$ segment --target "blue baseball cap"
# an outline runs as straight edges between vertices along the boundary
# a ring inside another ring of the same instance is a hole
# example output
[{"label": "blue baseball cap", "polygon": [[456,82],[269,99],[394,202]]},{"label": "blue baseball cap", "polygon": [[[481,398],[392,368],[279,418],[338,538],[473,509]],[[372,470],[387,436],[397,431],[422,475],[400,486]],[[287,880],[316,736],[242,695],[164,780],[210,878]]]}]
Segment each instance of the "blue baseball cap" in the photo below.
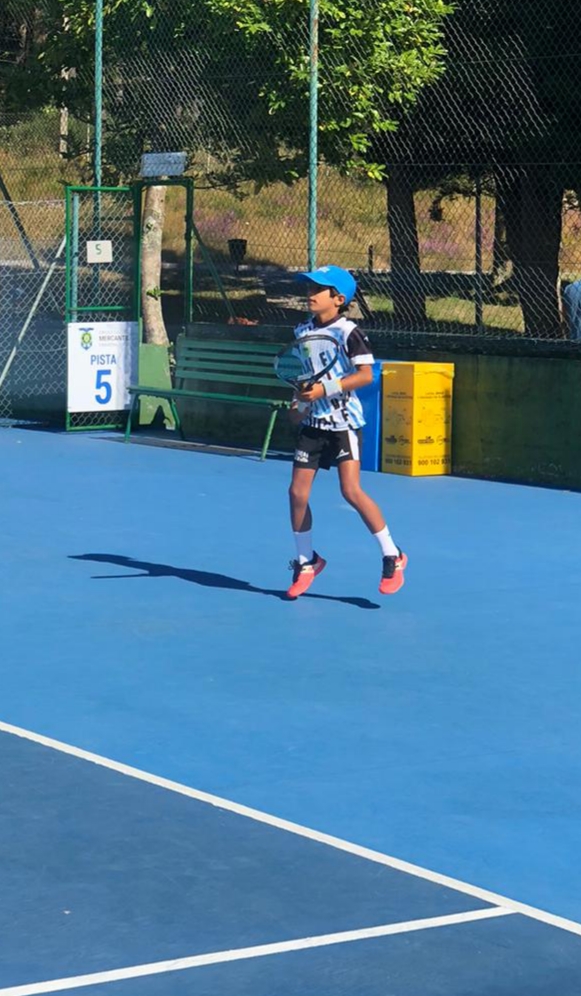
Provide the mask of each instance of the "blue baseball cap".
[{"label": "blue baseball cap", "polygon": [[348,304],[353,300],[357,289],[357,285],[356,281],[350,272],[338,266],[330,265],[317,268],[316,270],[297,274],[297,279],[309,280],[324,287],[331,287],[340,294],[345,297],[345,303]]}]

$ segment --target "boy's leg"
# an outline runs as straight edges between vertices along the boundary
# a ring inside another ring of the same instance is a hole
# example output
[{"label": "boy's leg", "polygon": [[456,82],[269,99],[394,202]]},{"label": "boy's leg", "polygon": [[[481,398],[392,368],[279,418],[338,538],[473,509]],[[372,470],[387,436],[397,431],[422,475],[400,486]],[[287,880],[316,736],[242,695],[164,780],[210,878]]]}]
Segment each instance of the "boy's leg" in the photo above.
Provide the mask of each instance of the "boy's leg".
[{"label": "boy's leg", "polygon": [[309,504],[309,498],[313,482],[317,472],[316,468],[298,467],[295,464],[289,492],[291,520],[297,551],[297,559],[292,563],[293,573],[293,581],[287,593],[291,597],[297,597],[305,592],[310,586],[316,577],[326,567],[326,562],[314,552],[312,544],[312,515]]},{"label": "boy's leg", "polygon": [[349,504],[358,511],[368,529],[375,537],[381,549],[383,560],[383,570],[379,590],[383,594],[392,594],[400,589],[404,582],[404,570],[407,565],[407,557],[393,541],[380,508],[362,488],[360,478],[360,461],[352,459],[348,459],[337,462],[342,495]]},{"label": "boy's leg", "polygon": [[338,463],[338,470],[342,495],[348,503],[358,511],[369,531],[375,535],[381,532],[387,527],[382,513],[379,507],[375,502],[361,487],[360,472],[360,462],[355,460],[345,460]]},{"label": "boy's leg", "polygon": [[312,527],[312,515],[309,505],[309,499],[313,483],[317,470],[313,469],[294,466],[289,492],[291,519],[292,528],[295,533],[309,532]]}]

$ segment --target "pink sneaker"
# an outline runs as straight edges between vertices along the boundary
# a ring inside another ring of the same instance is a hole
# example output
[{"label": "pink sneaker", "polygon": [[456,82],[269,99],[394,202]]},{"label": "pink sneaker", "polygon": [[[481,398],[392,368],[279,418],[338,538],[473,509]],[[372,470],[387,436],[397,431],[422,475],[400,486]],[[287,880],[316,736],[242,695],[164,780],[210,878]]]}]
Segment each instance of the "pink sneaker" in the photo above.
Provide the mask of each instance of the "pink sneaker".
[{"label": "pink sneaker", "polygon": [[407,556],[400,549],[399,556],[387,556],[383,557],[383,567],[382,576],[379,587],[380,594],[394,594],[402,588],[405,580],[404,576],[404,572],[408,562]]},{"label": "pink sneaker", "polygon": [[286,593],[289,598],[297,598],[308,590],[316,577],[324,570],[327,562],[315,552],[312,561],[301,564],[297,561],[292,561],[290,566],[293,571],[293,582]]}]

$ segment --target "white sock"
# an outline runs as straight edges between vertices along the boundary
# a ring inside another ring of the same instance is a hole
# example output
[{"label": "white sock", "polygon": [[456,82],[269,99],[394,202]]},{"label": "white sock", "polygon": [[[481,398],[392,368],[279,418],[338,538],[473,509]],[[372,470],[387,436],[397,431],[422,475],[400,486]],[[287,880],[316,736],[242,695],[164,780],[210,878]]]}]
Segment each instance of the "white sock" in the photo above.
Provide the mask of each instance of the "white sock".
[{"label": "white sock", "polygon": [[313,549],[312,530],[304,532],[295,532],[294,534],[297,552],[297,557],[299,564],[303,564],[312,560],[314,555]]},{"label": "white sock", "polygon": [[373,534],[380,546],[382,552],[382,556],[399,556],[400,551],[394,542],[387,526],[385,526],[384,529],[377,533]]}]

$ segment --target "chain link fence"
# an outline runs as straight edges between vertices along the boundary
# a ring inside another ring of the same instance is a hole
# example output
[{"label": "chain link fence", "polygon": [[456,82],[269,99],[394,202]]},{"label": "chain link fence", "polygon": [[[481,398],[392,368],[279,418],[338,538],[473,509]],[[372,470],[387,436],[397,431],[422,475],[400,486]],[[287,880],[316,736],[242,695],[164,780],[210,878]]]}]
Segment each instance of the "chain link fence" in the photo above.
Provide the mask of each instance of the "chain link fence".
[{"label": "chain link fence", "polygon": [[[581,337],[581,129],[581,7],[576,0],[473,0],[338,0],[320,5],[318,60],[318,262],[347,266],[358,276],[361,290],[354,310],[377,337],[475,350],[513,348],[529,352],[574,352]],[[308,228],[309,106],[309,0],[117,0],[104,3],[104,180],[109,183],[127,182],[137,176],[143,152],[185,151],[196,187],[195,224],[205,247],[195,250],[194,317],[200,321],[227,319],[232,309],[242,320],[289,325],[305,312],[292,274],[306,266]],[[6,0],[0,17],[0,200],[16,203],[62,198],[63,182],[91,182],[94,14],[92,0]],[[167,193],[164,224],[163,304],[169,326],[182,309],[174,274],[183,264],[183,208],[177,193]],[[25,220],[29,242],[43,242],[42,211]],[[23,240],[4,202],[14,245]],[[216,267],[231,304],[226,308],[212,268]],[[39,316],[54,313],[47,300],[38,309]]]},{"label": "chain link fence", "polygon": [[[436,2],[385,5],[377,1],[321,6],[318,70],[320,156],[317,258],[351,268],[360,277],[359,315],[376,332],[460,337],[465,348],[477,348],[483,340],[576,341],[581,331],[573,319],[581,271],[581,215],[577,196],[581,181],[581,50],[581,10],[575,0],[534,0],[525,7],[514,0],[460,0],[452,8]],[[180,1],[154,4],[151,27],[121,6],[110,29],[122,37],[130,22],[140,41],[129,59],[111,59],[104,85],[111,122],[108,161],[121,170],[135,169],[143,149],[187,149],[197,185],[196,220],[241,314],[258,321],[294,321],[304,306],[289,275],[305,266],[307,245],[309,117],[308,113],[309,41],[308,1],[272,4],[192,3]],[[200,319],[221,317],[221,305],[200,257],[195,310]],[[167,238],[175,223],[169,211]]]},{"label": "chain link fence", "polygon": [[64,205],[61,200],[52,201],[16,202],[0,201],[0,422],[20,418],[63,418],[65,407],[66,352],[63,328],[63,308],[65,284],[64,247]]},{"label": "chain link fence", "polygon": [[[132,192],[128,189],[98,192],[72,188],[69,197],[70,260],[69,311],[73,321],[91,320],[95,312],[102,321],[131,319],[133,313],[136,243]],[[106,244],[110,255],[96,267],[88,260],[87,245],[91,243]]]}]

